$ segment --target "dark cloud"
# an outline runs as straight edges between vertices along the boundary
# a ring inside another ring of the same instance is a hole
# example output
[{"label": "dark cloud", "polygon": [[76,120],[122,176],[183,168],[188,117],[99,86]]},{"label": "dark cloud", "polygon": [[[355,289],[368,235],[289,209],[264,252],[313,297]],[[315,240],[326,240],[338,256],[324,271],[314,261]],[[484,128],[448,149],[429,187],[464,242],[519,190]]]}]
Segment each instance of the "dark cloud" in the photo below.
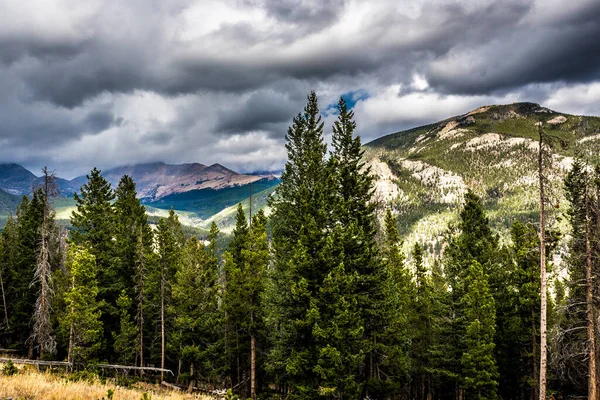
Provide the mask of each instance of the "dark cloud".
[{"label": "dark cloud", "polygon": [[594,2],[585,5],[574,12],[561,15],[562,11],[548,21],[538,21],[537,26],[521,17],[522,23],[510,30],[483,42],[459,43],[445,56],[431,63],[426,73],[430,85],[446,93],[481,94],[504,90],[508,90],[534,83],[570,82],[575,83],[590,82],[600,78],[600,41],[590,39],[600,35],[600,2]]},{"label": "dark cloud", "polygon": [[257,130],[268,131],[272,130],[275,124],[288,123],[293,115],[301,110],[302,104],[297,101],[292,101],[283,93],[279,93],[267,90],[256,92],[249,96],[247,100],[238,107],[231,110],[225,110],[220,113],[215,129],[217,132],[232,133],[240,133]]},{"label": "dark cloud", "polygon": [[171,142],[173,138],[172,134],[165,132],[153,132],[144,135],[140,139],[140,144],[144,144],[148,143],[158,145],[166,145]]},{"label": "dark cloud", "polygon": [[[303,108],[307,93],[313,88],[319,93],[323,110],[336,102],[341,94],[359,92],[365,95],[355,100],[359,126],[369,137],[443,117],[486,102],[528,100],[558,104],[569,111],[591,110],[583,103],[600,99],[593,89],[569,103],[575,88],[594,87],[600,80],[600,3],[596,0],[571,0],[566,8],[561,0],[433,0],[423,2],[419,0],[366,2],[358,0],[178,0],[170,2],[99,0],[72,4],[67,0],[46,3],[23,14],[20,4],[8,5],[0,18],[0,141],[6,150],[0,150],[0,158],[32,164],[46,157],[68,168],[78,168],[84,161],[109,166],[127,161],[196,161],[205,163],[229,160],[247,170],[244,163],[266,168],[283,161],[283,137],[291,118]],[[269,147],[263,165],[241,153],[255,154],[259,145]],[[58,156],[56,150],[69,148]]]}]

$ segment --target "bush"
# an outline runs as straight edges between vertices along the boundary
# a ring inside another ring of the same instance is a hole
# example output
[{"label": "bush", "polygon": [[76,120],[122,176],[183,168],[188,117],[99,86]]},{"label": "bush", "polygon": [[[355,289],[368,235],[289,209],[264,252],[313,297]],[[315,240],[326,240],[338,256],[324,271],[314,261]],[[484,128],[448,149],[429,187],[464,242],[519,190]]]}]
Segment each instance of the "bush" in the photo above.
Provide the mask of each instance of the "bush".
[{"label": "bush", "polygon": [[18,369],[10,359],[9,359],[7,363],[6,362],[2,369],[2,373],[7,376],[9,376],[17,374],[19,371]]},{"label": "bush", "polygon": [[234,394],[233,395],[232,389],[228,389],[225,398],[227,400],[239,400],[239,396]]}]

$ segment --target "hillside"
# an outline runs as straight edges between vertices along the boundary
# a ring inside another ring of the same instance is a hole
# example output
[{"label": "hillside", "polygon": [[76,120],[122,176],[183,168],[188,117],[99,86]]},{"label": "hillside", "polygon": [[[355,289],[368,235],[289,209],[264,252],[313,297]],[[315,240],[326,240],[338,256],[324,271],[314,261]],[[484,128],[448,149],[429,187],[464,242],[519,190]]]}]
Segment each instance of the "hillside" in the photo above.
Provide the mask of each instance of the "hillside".
[{"label": "hillside", "polygon": [[[219,164],[207,166],[198,163],[174,165],[162,163],[151,163],[116,168],[103,171],[103,175],[115,189],[121,177],[126,174],[132,176],[136,183],[139,197],[148,208],[152,217],[160,216],[161,210],[175,209],[183,218],[183,222],[188,226],[198,231],[201,222],[227,208],[247,199],[251,190],[255,193],[275,187],[279,183],[278,179],[271,175],[254,174],[250,175],[237,173]],[[0,164],[0,228],[3,224],[7,214],[14,213],[21,196],[31,194],[31,188],[41,184],[42,179],[18,164]],[[63,197],[54,199],[58,219],[67,224],[69,217],[75,206],[72,195],[87,181],[87,176],[81,176],[71,180],[57,179]]]},{"label": "hillside", "polygon": [[365,159],[377,178],[376,196],[381,201],[391,204],[398,215],[399,225],[407,246],[419,241],[427,246],[430,253],[440,251],[441,238],[447,230],[448,224],[454,222],[464,193],[469,187],[484,198],[493,225],[505,237],[514,219],[536,222],[538,210],[536,161],[538,145],[536,123],[542,121],[545,132],[560,139],[553,149],[552,168],[553,204],[562,209],[566,206],[562,194],[562,178],[571,165],[573,156],[578,149],[587,148],[597,149],[600,142],[600,118],[570,115],[553,111],[532,103],[516,103],[509,105],[498,105],[481,107],[466,114],[450,118],[439,122],[384,136],[365,145]]},{"label": "hillside", "polygon": [[[158,200],[167,196],[206,189],[217,190],[246,185],[267,178],[266,176],[240,174],[219,164],[215,164],[208,166],[197,163],[173,165],[162,163],[149,163],[115,168],[103,171],[103,175],[115,188],[123,174],[132,177],[136,183],[139,197],[149,202]],[[86,180],[86,176],[81,176],[70,181],[72,187],[79,188]]]}]

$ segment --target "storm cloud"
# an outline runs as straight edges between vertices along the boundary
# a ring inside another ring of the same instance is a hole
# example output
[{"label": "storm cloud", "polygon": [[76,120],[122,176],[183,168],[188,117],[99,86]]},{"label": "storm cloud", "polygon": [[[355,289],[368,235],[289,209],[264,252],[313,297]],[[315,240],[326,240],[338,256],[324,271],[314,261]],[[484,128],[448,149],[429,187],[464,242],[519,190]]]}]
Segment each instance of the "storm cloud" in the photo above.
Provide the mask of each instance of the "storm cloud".
[{"label": "storm cloud", "polygon": [[362,93],[355,106],[359,132],[365,141],[384,134],[464,112],[484,104],[523,101],[538,102],[565,112],[600,114],[600,3],[596,0],[573,0],[567,4],[557,0],[460,1],[456,0],[361,1],[357,0],[204,0],[176,1],[58,0],[6,0],[0,7],[0,162],[19,162],[35,170],[46,163],[65,177],[84,173],[95,166],[103,168],[148,161],[220,163],[242,171],[278,169],[285,163],[284,136],[291,118],[302,110],[307,92],[316,89],[327,122],[332,121],[331,107],[343,93]]}]

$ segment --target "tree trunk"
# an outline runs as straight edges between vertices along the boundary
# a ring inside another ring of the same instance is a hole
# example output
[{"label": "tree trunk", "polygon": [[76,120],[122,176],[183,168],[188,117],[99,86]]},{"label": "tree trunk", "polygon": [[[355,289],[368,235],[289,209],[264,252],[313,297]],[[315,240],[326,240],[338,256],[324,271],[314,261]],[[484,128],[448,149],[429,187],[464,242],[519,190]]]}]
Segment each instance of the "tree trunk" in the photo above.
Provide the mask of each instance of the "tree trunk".
[{"label": "tree trunk", "polygon": [[[251,399],[256,400],[256,341],[253,333],[251,336],[251,389],[250,387],[251,395]],[[253,314],[251,311],[251,321],[253,321]]]},{"label": "tree trunk", "polygon": [[538,126],[539,139],[538,162],[539,186],[539,211],[540,225],[539,229],[540,247],[540,284],[541,306],[540,329],[540,349],[539,400],[546,400],[546,381],[547,359],[547,288],[546,259],[544,205],[545,201],[543,171],[543,135],[541,126]]},{"label": "tree trunk", "polygon": [[[74,337],[74,322],[71,322],[70,329],[69,339],[68,358],[67,357],[68,362],[73,363],[73,357]],[[71,368],[74,366],[71,364]]]},{"label": "tree trunk", "polygon": [[8,313],[4,287],[2,273],[1,268],[0,270],[0,285],[2,292],[2,296],[4,313],[6,328],[9,329],[9,326]]},{"label": "tree trunk", "polygon": [[539,373],[537,361],[537,355],[538,351],[536,334],[536,327],[535,308],[532,308],[532,322],[533,326],[532,332],[533,330],[532,341],[532,372],[534,383],[532,390],[531,396],[531,400],[536,400],[539,396],[539,378],[538,373]]},{"label": "tree trunk", "polygon": [[[165,279],[164,274],[164,265],[161,272],[161,369],[165,369],[165,300],[164,279]],[[164,380],[164,373],[165,372],[161,371],[161,381]]]},{"label": "tree trunk", "polygon": [[585,211],[586,225],[585,236],[586,258],[586,305],[587,323],[588,357],[588,399],[597,400],[596,365],[595,326],[594,315],[593,292],[594,288],[593,284],[592,263],[592,254],[590,239],[590,217],[588,187],[588,183],[586,180],[585,187]]}]

